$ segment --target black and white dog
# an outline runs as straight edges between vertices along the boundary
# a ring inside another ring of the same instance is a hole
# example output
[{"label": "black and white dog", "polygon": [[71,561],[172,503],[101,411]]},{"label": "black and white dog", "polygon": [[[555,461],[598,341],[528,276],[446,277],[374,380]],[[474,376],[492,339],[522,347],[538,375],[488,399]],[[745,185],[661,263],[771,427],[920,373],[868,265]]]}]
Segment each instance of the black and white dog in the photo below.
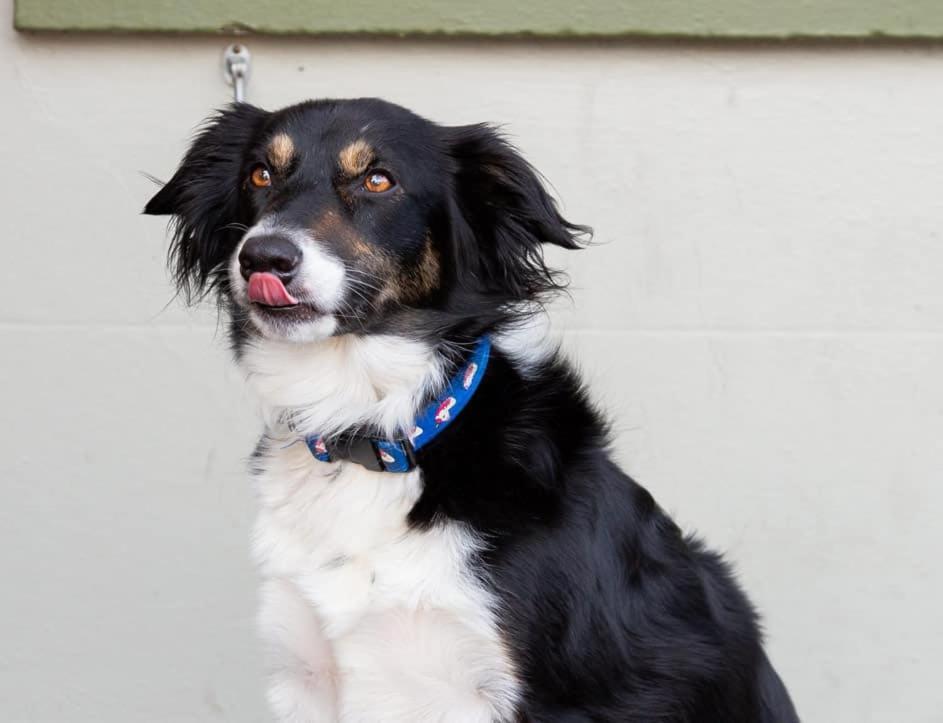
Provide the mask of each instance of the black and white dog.
[{"label": "black and white dog", "polygon": [[488,125],[444,127],[379,99],[308,102],[272,113],[241,103],[219,113],[199,133],[174,176],[147,204],[145,213],[175,216],[171,260],[180,289],[192,300],[214,290],[230,318],[233,352],[264,409],[265,430],[250,463],[261,507],[252,544],[262,577],[260,626],[269,654],[269,702],[280,721],[465,721],[789,723],[798,719],[784,687],[763,652],[756,615],[721,559],[681,532],[644,490],[616,467],[609,453],[606,423],[590,403],[578,377],[540,332],[542,303],[563,287],[563,279],[543,261],[542,243],[577,249],[588,230],[564,220],[529,164]]}]

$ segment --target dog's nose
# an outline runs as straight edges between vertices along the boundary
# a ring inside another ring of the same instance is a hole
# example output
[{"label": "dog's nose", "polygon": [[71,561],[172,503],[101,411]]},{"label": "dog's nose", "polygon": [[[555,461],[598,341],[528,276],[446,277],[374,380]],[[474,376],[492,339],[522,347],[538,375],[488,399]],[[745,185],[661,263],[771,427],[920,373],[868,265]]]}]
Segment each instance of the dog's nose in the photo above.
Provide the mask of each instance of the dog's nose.
[{"label": "dog's nose", "polygon": [[244,245],[239,255],[239,260],[241,275],[248,280],[252,273],[259,272],[273,273],[285,282],[291,279],[302,259],[302,251],[290,240],[281,236],[273,235],[251,237]]}]

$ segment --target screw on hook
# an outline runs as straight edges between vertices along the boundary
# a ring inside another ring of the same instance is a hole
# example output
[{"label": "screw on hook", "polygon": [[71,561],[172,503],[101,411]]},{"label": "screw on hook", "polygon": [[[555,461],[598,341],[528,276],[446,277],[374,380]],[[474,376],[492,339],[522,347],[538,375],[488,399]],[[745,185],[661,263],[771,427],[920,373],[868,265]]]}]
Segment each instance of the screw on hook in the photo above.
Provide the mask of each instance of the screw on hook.
[{"label": "screw on hook", "polygon": [[251,56],[246,46],[240,42],[229,45],[224,51],[223,58],[223,75],[227,83],[233,87],[234,101],[240,103],[245,101],[246,89],[250,72]]}]

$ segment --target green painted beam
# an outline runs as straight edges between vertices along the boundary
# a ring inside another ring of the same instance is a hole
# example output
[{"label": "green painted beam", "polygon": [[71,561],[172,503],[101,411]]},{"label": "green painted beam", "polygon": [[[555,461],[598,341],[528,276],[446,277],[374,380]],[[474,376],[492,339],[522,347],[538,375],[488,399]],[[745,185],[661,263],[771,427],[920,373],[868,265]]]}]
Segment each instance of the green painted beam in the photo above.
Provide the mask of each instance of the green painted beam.
[{"label": "green painted beam", "polygon": [[615,37],[634,36],[745,38],[943,38],[943,0],[462,0],[110,0],[16,0],[15,28],[27,31],[193,32],[205,33],[334,34],[451,35],[484,36],[510,35]]}]

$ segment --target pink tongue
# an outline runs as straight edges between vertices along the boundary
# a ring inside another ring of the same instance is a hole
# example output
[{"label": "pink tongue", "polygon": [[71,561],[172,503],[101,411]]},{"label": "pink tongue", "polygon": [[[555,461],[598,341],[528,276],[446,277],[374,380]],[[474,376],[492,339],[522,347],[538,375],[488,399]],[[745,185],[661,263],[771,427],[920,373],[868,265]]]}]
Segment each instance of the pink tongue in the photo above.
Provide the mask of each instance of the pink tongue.
[{"label": "pink tongue", "polygon": [[248,297],[250,301],[276,307],[296,305],[298,301],[288,293],[280,279],[273,274],[269,273],[255,272],[249,277],[248,286]]}]

